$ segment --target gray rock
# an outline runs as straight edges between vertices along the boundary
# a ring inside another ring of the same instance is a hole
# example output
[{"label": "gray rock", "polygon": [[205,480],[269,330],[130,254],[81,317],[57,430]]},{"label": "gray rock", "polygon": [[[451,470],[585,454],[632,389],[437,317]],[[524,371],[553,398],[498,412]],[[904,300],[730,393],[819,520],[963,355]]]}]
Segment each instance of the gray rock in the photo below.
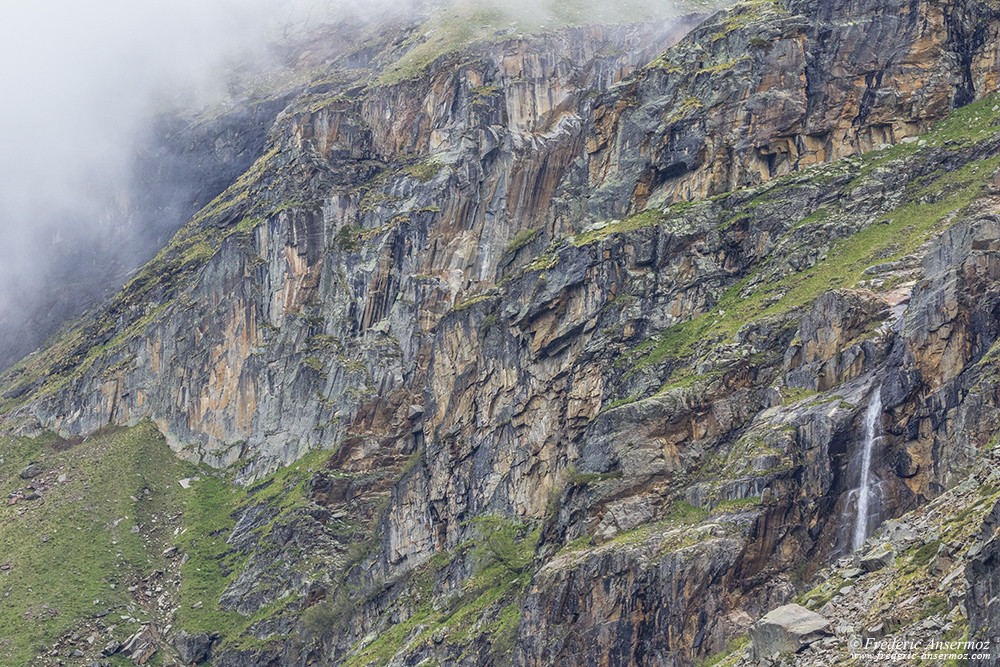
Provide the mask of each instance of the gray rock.
[{"label": "gray rock", "polygon": [[773,610],[767,614],[750,628],[750,637],[753,644],[753,654],[756,659],[761,660],[777,654],[798,652],[815,641],[831,635],[830,624],[824,617],[801,606],[794,604],[788,604]]},{"label": "gray rock", "polygon": [[157,651],[158,633],[152,626],[143,626],[128,639],[121,648],[121,651],[132,658],[133,662],[140,664],[144,664]]},{"label": "gray rock", "polygon": [[866,571],[873,572],[881,569],[889,565],[894,558],[894,554],[888,545],[881,545],[876,547],[861,557],[860,564]]},{"label": "gray rock", "polygon": [[888,520],[883,524],[881,532],[883,538],[895,547],[905,546],[915,541],[919,535],[909,526],[897,520]]},{"label": "gray rock", "polygon": [[207,660],[209,656],[209,652],[211,644],[211,640],[208,634],[204,632],[190,634],[182,630],[177,635],[174,641],[174,645],[177,649],[182,662],[184,665],[198,664]]},{"label": "gray rock", "polygon": [[32,463],[22,469],[20,473],[20,477],[24,479],[30,479],[35,477],[39,475],[43,472],[42,468],[36,463]]},{"label": "gray rock", "polygon": [[595,542],[602,543],[611,539],[620,532],[624,532],[632,530],[639,526],[652,520],[654,516],[654,506],[651,498],[643,496],[624,500],[617,503],[609,504],[606,514],[598,528],[595,534]]}]

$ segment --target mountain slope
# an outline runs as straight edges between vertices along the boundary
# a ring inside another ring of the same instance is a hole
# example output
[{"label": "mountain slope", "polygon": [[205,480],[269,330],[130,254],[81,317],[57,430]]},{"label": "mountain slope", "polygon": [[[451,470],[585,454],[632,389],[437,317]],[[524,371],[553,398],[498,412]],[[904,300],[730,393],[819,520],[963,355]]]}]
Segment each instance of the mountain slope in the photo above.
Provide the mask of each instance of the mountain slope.
[{"label": "mountain slope", "polygon": [[[692,14],[661,25],[571,27],[535,36],[494,36],[456,50],[432,40],[381,42],[341,56],[282,110],[256,163],[203,211],[109,304],[0,378],[12,472],[36,455],[47,470],[71,462],[48,430],[108,453],[155,445],[150,419],[186,464],[157,453],[152,493],[163,493],[177,536],[148,532],[150,558],[179,557],[179,601],[135,621],[148,621],[158,652],[218,664],[689,664],[742,644],[753,621],[815,586],[812,576],[852,549],[867,405],[881,402],[871,472],[878,481],[869,527],[920,508],[949,489],[963,516],[947,535],[893,545],[903,561],[879,576],[901,578],[917,551],[946,543],[955,567],[995,548],[980,525],[997,500],[986,464],[996,438],[1000,170],[1000,104],[996,96],[1000,12],[991,2],[929,3],[876,0],[832,4],[749,0],[709,18]],[[931,606],[961,635],[965,576],[954,575],[951,593]],[[872,632],[873,620],[849,616],[829,586],[799,599]],[[10,516],[48,516],[49,498],[10,504]],[[966,598],[973,632],[996,632],[990,613]],[[201,478],[189,491],[169,480],[195,467]],[[832,644],[817,660],[850,659]],[[149,579],[140,553],[130,568]]]}]

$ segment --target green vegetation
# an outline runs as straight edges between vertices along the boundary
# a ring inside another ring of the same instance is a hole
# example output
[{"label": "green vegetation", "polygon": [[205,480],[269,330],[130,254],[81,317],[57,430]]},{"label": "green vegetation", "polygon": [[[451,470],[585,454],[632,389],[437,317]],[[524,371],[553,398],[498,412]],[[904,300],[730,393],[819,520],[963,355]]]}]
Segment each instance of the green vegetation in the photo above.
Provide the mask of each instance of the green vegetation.
[{"label": "green vegetation", "polygon": [[408,175],[422,183],[428,182],[436,176],[445,165],[441,163],[432,160],[418,163],[404,169],[404,173]]},{"label": "green vegetation", "polygon": [[631,396],[615,400],[605,405],[603,405],[599,412],[593,417],[595,418],[609,411],[638,401],[644,397],[640,394],[636,394]]},{"label": "green vegetation", "polygon": [[476,304],[493,299],[495,295],[488,294],[484,294],[469,298],[455,304],[448,312],[453,313],[461,312],[470,308]]},{"label": "green vegetation", "polygon": [[[234,524],[233,513],[244,504],[268,501],[282,512],[269,525],[273,525],[305,502],[307,481],[329,456],[329,451],[314,451],[250,490],[231,483],[226,475],[179,460],[150,421],[131,428],[109,427],[86,439],[64,440],[50,433],[36,438],[0,438],[0,458],[10,470],[18,471],[37,460],[43,472],[29,482],[15,474],[0,477],[0,492],[18,500],[0,507],[0,592],[4,597],[0,619],[0,664],[30,664],[67,633],[95,633],[101,646],[108,642],[96,622],[106,615],[113,618],[114,636],[120,642],[156,617],[156,596],[146,597],[142,591],[160,586],[178,608],[175,626],[191,631],[220,632],[230,648],[259,643],[248,634],[249,626],[262,619],[289,612],[292,596],[277,600],[250,617],[219,608],[219,597],[240,571],[247,555],[236,552],[226,540]],[[29,483],[44,487],[40,499],[30,499]],[[181,583],[179,590],[168,583],[179,571]],[[178,481],[187,477],[190,488],[183,488]],[[180,549],[175,557],[168,550],[171,546]]]},{"label": "green vegetation", "polygon": [[917,567],[923,567],[927,565],[937,552],[941,544],[940,540],[935,540],[924,545],[918,549],[910,558],[910,562]]},{"label": "green vegetation", "polygon": [[683,100],[681,104],[674,113],[669,116],[665,117],[665,123],[669,125],[684,119],[694,111],[703,107],[704,105],[700,99],[695,97],[689,97]]},{"label": "green vegetation", "polygon": [[236,206],[247,202],[251,199],[251,195],[275,169],[275,165],[279,150],[279,146],[272,146],[268,151],[255,161],[253,165],[222,193],[195,215],[184,227],[175,239],[181,241],[186,237],[190,236],[193,231],[201,228],[203,223],[209,220],[220,216]]},{"label": "green vegetation", "polygon": [[302,621],[308,633],[314,638],[322,637],[324,633],[333,628],[342,628],[350,619],[353,613],[353,603],[347,595],[340,595],[333,598],[327,598],[305,610],[302,615]]},{"label": "green vegetation", "polygon": [[182,508],[185,531],[172,542],[188,557],[182,568],[181,602],[177,616],[177,625],[190,631],[219,632],[231,648],[254,642],[247,629],[256,622],[284,611],[291,599],[279,599],[249,617],[219,607],[219,600],[226,587],[236,579],[248,556],[234,551],[227,541],[234,524],[234,514],[238,508],[251,504],[267,503],[280,511],[263,530],[262,537],[292,511],[306,503],[306,487],[314,472],[329,459],[330,450],[314,450],[291,465],[281,469],[251,489],[236,486],[223,477],[201,475],[201,479],[193,484]]},{"label": "green vegetation", "polygon": [[723,72],[733,68],[739,63],[751,60],[750,56],[742,56],[732,60],[719,63],[703,68],[696,73],[700,74],[715,74]]},{"label": "green vegetation", "polygon": [[578,471],[574,465],[566,470],[566,475],[567,483],[577,486],[583,486],[595,484],[610,480],[621,479],[623,475],[622,471],[616,470],[604,473],[583,473]]},{"label": "green vegetation", "polygon": [[349,253],[357,251],[360,247],[359,236],[361,229],[355,225],[347,224],[338,229],[335,235],[335,242],[336,246],[340,251]]},{"label": "green vegetation", "polygon": [[300,364],[309,368],[317,372],[322,372],[324,368],[324,362],[316,356],[311,355],[304,358],[300,361]]},{"label": "green vegetation", "polygon": [[[783,254],[772,257],[723,294],[711,311],[668,328],[627,353],[618,363],[629,363],[637,369],[671,359],[687,359],[716,343],[732,339],[737,331],[747,323],[765,318],[782,318],[831,290],[851,288],[868,277],[862,272],[870,266],[895,260],[911,253],[931,238],[939,234],[984,192],[989,177],[1000,165],[1000,157],[973,161],[954,171],[933,173],[910,189],[908,201],[846,238],[832,240],[824,257],[808,270],[785,275],[772,265],[783,260]],[[991,111],[997,100],[990,98],[956,111],[924,137],[925,145],[960,145],[982,138],[983,132],[1000,130],[1000,113]],[[576,238],[578,244],[593,242],[612,232],[626,231],[650,224],[662,224],[665,215],[647,211],[626,221]],[[918,150],[918,142],[900,145],[890,150],[865,156],[859,179],[879,165],[889,164],[891,160]],[[822,224],[836,211],[821,208],[805,218],[792,229]],[[765,192],[750,203],[750,207],[779,196],[783,188],[796,186],[773,183]]]},{"label": "green vegetation", "polygon": [[700,341],[709,333],[711,325],[717,321],[708,322],[708,318],[700,317],[670,327],[659,334],[650,342],[637,347],[629,353],[628,357],[633,358],[642,354],[634,364],[634,369],[638,370],[646,366],[657,364],[666,359],[681,359],[693,355],[693,346]]},{"label": "green vegetation", "polygon": [[420,77],[428,66],[440,57],[463,48],[469,47],[492,37],[498,28],[505,23],[504,13],[496,9],[479,9],[460,5],[443,10],[431,18],[422,37],[412,38],[412,46],[405,55],[385,70],[377,82],[383,85],[392,85]]},{"label": "green vegetation", "polygon": [[[941,641],[945,643],[956,642],[960,641],[964,642],[969,640],[969,624],[966,618],[964,622],[960,620],[949,630],[944,634]],[[947,660],[942,667],[964,667],[968,664],[968,660],[963,657],[958,657]]]},{"label": "green vegetation", "polygon": [[505,256],[510,256],[526,246],[534,240],[538,234],[538,229],[526,229],[518,233],[507,245],[504,252]]},{"label": "green vegetation", "polygon": [[[485,9],[470,2],[463,2],[447,6],[435,12],[419,32],[404,43],[405,53],[382,73],[375,85],[394,85],[419,78],[435,60],[448,55],[476,50],[484,45],[495,44],[521,35],[549,31],[566,26],[633,22],[666,14],[674,14],[674,5],[657,6],[637,0],[624,0],[613,5],[596,5],[580,0],[558,1],[541,1],[530,13],[502,7]],[[690,11],[714,9],[718,3],[711,0],[687,0],[675,8]],[[487,85],[473,89],[472,104],[482,105],[499,90]],[[606,49],[598,53],[599,57],[614,57],[614,49]]]},{"label": "green vegetation", "polygon": [[486,106],[490,105],[488,100],[496,97],[502,93],[502,87],[497,85],[485,85],[474,88],[470,91],[473,105]]},{"label": "green vegetation", "polygon": [[508,575],[516,576],[525,572],[530,565],[534,554],[533,549],[540,534],[540,527],[531,533],[531,526],[515,524],[503,518],[488,515],[474,519],[473,523],[478,527],[480,534],[476,542],[475,552],[481,568],[488,569],[499,567]]},{"label": "green vegetation", "polygon": [[565,545],[559,550],[558,555],[582,550],[593,546],[593,535],[587,534],[571,541]]},{"label": "green vegetation", "polygon": [[46,486],[41,499],[27,501],[27,482],[14,473],[0,478],[0,489],[5,497],[15,492],[21,499],[16,504],[0,506],[0,564],[7,568],[0,582],[4,602],[0,609],[0,659],[3,664],[33,664],[35,657],[46,653],[56,639],[82,626],[91,627],[105,612],[115,617],[115,637],[121,640],[139,628],[139,622],[150,621],[150,614],[127,589],[168,566],[162,550],[172,541],[173,519],[199,491],[181,489],[177,480],[198,474],[196,468],[177,459],[152,425],[147,421],[132,429],[108,428],[82,442],[64,440],[48,433],[36,439],[0,439],[0,456],[9,470],[16,471],[37,460],[44,472],[32,482]]},{"label": "green vegetation", "polygon": [[938,614],[946,614],[949,609],[947,596],[937,594],[929,596],[923,600],[923,610],[920,616],[927,617]]},{"label": "green vegetation", "polygon": [[435,574],[449,559],[436,559],[415,573],[412,581],[416,606],[409,618],[392,626],[369,644],[357,647],[347,659],[345,665],[385,665],[405,647],[415,648],[430,641],[440,641],[442,634],[446,642],[467,644],[475,638],[484,635],[490,639],[494,660],[506,657],[513,646],[520,621],[520,604],[530,581],[533,556],[542,528],[533,524],[519,524],[495,516],[481,516],[471,522],[478,529],[470,553],[477,563],[475,575],[465,582],[459,595],[436,603],[431,594]]},{"label": "green vegetation", "polygon": [[713,513],[734,513],[760,506],[762,499],[758,495],[753,497],[741,498],[720,501],[713,509]]},{"label": "green vegetation", "polygon": [[666,516],[667,520],[675,523],[686,524],[698,524],[709,516],[709,512],[694,506],[682,500],[675,500]]},{"label": "green vegetation", "polygon": [[843,584],[843,580],[838,575],[823,584],[798,596],[795,601],[808,609],[815,611],[822,609],[839,591]]},{"label": "green vegetation", "polygon": [[696,663],[696,667],[724,667],[735,663],[738,657],[750,642],[749,635],[743,635],[728,642],[725,649]]},{"label": "green vegetation", "polygon": [[578,246],[583,246],[594,243],[613,234],[618,234],[661,223],[665,218],[665,214],[654,210],[648,210],[621,221],[609,221],[604,227],[577,235],[571,241]]},{"label": "green vegetation", "polygon": [[723,39],[740,28],[759,21],[767,14],[782,14],[787,13],[781,3],[776,0],[740,0],[726,14],[720,24],[720,28],[712,37],[713,42]]},{"label": "green vegetation", "polygon": [[793,404],[818,394],[817,390],[808,389],[804,388],[786,387],[781,390],[782,396],[782,404],[785,406]]}]

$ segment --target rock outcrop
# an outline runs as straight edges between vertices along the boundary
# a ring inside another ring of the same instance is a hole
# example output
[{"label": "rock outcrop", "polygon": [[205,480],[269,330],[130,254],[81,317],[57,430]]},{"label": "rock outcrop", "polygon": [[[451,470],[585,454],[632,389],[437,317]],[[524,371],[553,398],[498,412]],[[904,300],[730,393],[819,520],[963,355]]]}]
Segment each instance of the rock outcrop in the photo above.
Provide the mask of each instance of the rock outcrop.
[{"label": "rock outcrop", "polygon": [[[226,538],[213,557],[226,583],[208,602],[232,635],[211,638],[212,664],[636,664],[686,665],[721,652],[749,660],[730,643],[750,634],[758,658],[793,650],[817,662],[841,650],[780,612],[818,575],[827,578],[804,604],[832,621],[864,606],[845,579],[884,583],[902,575],[901,558],[941,589],[897,607],[951,615],[947,629],[992,632],[991,561],[968,561],[981,580],[965,627],[959,617],[959,544],[970,535],[966,521],[997,493],[985,472],[1000,406],[1000,244],[1000,103],[996,99],[1000,13],[992,2],[937,3],[866,0],[835,3],[749,0],[713,16],[689,15],[661,25],[566,28],[535,36],[500,34],[408,69],[434,34],[409,25],[354,51],[328,55],[335,71],[290,94],[254,164],[204,209],[103,309],[0,377],[5,430],[84,439],[108,426],[154,421],[173,450],[215,483],[221,468],[243,487],[205,501],[231,520],[202,539]],[[828,566],[851,550],[865,409],[875,391],[884,408],[869,470],[880,481],[872,527],[952,493],[970,510],[954,529],[920,545],[913,522],[891,525],[835,573]],[[168,640],[189,663],[203,658],[206,639],[189,627]],[[916,629],[903,616],[871,634]]]},{"label": "rock outcrop", "polygon": [[818,614],[796,604],[789,604],[778,608],[768,613],[750,628],[750,637],[755,655],[759,659],[768,658],[782,654],[794,653],[832,634],[829,621]]},{"label": "rock outcrop", "polygon": [[983,522],[977,541],[968,551],[965,578],[968,588],[965,601],[969,619],[968,639],[990,647],[987,651],[969,651],[979,655],[969,660],[972,665],[994,665],[1000,653],[1000,572],[1000,546],[996,533],[1000,525],[1000,505],[995,505]]}]

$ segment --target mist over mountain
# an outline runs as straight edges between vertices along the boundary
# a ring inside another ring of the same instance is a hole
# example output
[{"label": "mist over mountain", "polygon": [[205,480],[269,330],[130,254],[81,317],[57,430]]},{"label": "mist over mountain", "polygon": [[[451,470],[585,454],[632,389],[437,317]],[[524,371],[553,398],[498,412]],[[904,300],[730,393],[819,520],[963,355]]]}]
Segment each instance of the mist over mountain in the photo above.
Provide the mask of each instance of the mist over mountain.
[{"label": "mist over mountain", "polygon": [[[161,151],[178,151],[167,146],[180,118],[159,115],[166,102],[179,111],[227,100],[225,72],[237,62],[268,63],[267,44],[279,18],[290,22],[305,14],[290,4],[245,1],[144,3],[104,0],[87,4],[60,2],[19,3],[9,8],[0,31],[0,84],[5,92],[1,119],[5,128],[0,153],[0,366],[6,366],[41,343],[54,327],[122,284],[127,273],[149,258],[195,209],[226,187],[187,183],[181,174],[168,174],[163,182],[138,179],[135,172],[156,170]],[[197,165],[186,167],[197,180]]]},{"label": "mist over mountain", "polygon": [[[263,91],[258,81],[276,78],[294,88],[298,57],[314,58],[313,68],[325,63],[303,45],[319,33],[342,46],[381,21],[417,27],[432,13],[448,12],[448,3],[225,0],[148,3],[108,0],[82,5],[51,0],[14,6],[0,31],[0,82],[5,92],[0,168],[0,367],[6,367],[37,347],[61,324],[119,288],[131,272],[150,259],[192,214],[211,200],[244,171],[261,148],[267,128],[255,127],[241,152],[210,155],[217,138],[210,129],[187,127],[221,115]],[[541,26],[608,16],[605,3],[520,3],[479,6],[486,21],[509,26]],[[677,14],[670,6],[633,2],[624,8],[636,17]]]}]

